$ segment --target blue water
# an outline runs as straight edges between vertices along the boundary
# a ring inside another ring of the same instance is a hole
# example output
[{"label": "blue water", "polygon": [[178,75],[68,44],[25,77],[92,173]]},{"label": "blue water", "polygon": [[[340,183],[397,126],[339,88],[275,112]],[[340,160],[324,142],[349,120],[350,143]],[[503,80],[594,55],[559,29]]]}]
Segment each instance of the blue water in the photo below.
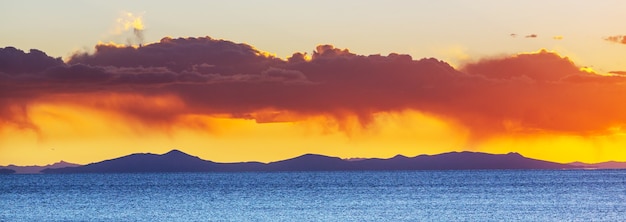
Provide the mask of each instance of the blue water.
[{"label": "blue water", "polygon": [[407,171],[385,172],[293,172],[271,173],[176,173],[154,174],[80,174],[58,175],[0,175],[0,221],[254,221],[504,221],[626,221],[626,170],[578,170],[556,171],[493,170],[489,171]]}]

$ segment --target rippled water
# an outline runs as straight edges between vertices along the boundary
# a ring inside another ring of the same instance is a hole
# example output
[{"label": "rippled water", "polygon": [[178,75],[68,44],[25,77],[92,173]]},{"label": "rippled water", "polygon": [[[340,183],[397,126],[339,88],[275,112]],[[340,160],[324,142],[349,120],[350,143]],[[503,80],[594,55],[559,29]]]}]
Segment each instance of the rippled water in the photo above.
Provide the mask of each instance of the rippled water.
[{"label": "rippled water", "polygon": [[626,221],[626,170],[511,171],[505,170],[489,171],[407,171],[385,172],[299,172],[269,173],[178,173],[156,174],[80,174],[58,175],[0,175],[0,221],[250,221],[455,221],[462,220],[499,221],[503,220],[546,221],[559,220],[596,221],[601,220]]}]

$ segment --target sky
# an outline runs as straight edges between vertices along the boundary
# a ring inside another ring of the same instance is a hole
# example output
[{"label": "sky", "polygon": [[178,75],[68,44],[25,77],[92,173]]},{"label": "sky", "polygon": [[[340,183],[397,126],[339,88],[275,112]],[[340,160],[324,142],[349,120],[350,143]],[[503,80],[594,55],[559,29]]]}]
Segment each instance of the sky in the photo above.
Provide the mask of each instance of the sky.
[{"label": "sky", "polygon": [[43,165],[62,160],[84,164],[138,152],[164,153],[174,148],[216,162],[258,161],[269,162],[311,153],[347,158],[409,156],[457,151],[500,153],[517,152],[528,157],[559,162],[626,161],[626,130],[622,127],[626,122],[626,26],[621,20],[626,4],[622,1],[450,1],[179,1],[16,1],[4,3],[0,15],[0,164]]}]

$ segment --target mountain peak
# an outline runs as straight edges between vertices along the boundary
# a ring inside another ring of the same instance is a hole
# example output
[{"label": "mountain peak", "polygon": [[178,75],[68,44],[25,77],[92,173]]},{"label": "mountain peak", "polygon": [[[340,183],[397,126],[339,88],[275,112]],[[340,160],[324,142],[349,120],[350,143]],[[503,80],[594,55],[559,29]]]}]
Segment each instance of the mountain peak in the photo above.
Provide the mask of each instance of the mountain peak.
[{"label": "mountain peak", "polygon": [[390,159],[408,159],[409,157],[399,154],[395,156]]},{"label": "mountain peak", "polygon": [[189,154],[183,152],[177,149],[174,149],[162,155],[169,155],[167,156],[174,155],[185,155],[189,156]]},{"label": "mountain peak", "polygon": [[44,166],[46,168],[55,168],[70,167],[81,166],[78,164],[70,163],[62,160],[61,161],[51,164]]},{"label": "mountain peak", "polygon": [[182,161],[201,160],[199,157],[191,155],[176,149],[174,149],[162,155],[160,155],[160,156],[167,159],[174,160]]},{"label": "mountain peak", "polygon": [[516,156],[523,156],[519,153],[515,152],[510,152],[508,153],[507,154],[507,155]]}]

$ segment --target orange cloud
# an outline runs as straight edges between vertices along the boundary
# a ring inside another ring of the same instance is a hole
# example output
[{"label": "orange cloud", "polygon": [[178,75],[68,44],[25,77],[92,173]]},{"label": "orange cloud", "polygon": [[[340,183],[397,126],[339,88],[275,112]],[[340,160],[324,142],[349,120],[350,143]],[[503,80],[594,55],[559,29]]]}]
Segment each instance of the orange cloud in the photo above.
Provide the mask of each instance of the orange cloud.
[{"label": "orange cloud", "polygon": [[4,48],[1,55],[16,61],[31,60],[32,65],[4,64],[0,66],[1,90],[6,93],[0,94],[0,112],[2,121],[28,128],[36,128],[29,120],[28,109],[34,102],[51,101],[90,107],[119,114],[139,124],[162,126],[175,125],[185,116],[218,116],[239,119],[252,119],[260,123],[267,122],[299,121],[316,116],[325,116],[338,121],[337,127],[348,130],[355,119],[360,127],[369,127],[377,114],[412,110],[434,116],[467,128],[476,140],[504,134],[527,134],[551,132],[581,135],[599,134],[626,123],[626,105],[621,105],[626,91],[622,86],[625,79],[619,75],[603,76],[582,70],[568,58],[543,50],[538,52],[484,59],[455,69],[447,63],[433,58],[415,59],[408,55],[393,54],[363,56],[329,45],[318,46],[309,59],[305,53],[296,53],[286,60],[276,58],[245,44],[203,37],[199,38],[165,38],[158,42],[137,48],[106,45],[97,45],[94,54],[76,54],[66,63],[47,56],[40,51],[23,52],[13,48]]},{"label": "orange cloud", "polygon": [[525,38],[536,38],[539,36],[536,34],[528,34],[530,35],[526,35]]},{"label": "orange cloud", "polygon": [[607,132],[610,128],[621,125],[626,121],[626,115],[620,114],[621,110],[626,111],[626,107],[617,101],[622,99],[621,93],[626,91],[621,85],[626,79],[613,76],[602,76],[582,70],[574,65],[570,60],[553,53],[542,51],[536,54],[527,54],[501,59],[486,60],[475,64],[468,64],[463,71],[474,74],[479,74],[508,81],[481,91],[498,94],[498,96],[480,95],[486,98],[499,98],[500,100],[491,101],[498,109],[491,114],[494,117],[501,116],[500,121],[512,121],[518,123],[525,130],[574,133],[579,135],[583,135]]},{"label": "orange cloud", "polygon": [[604,38],[604,40],[615,43],[624,44],[626,44],[626,36],[622,35],[614,35],[616,36],[611,36]]},{"label": "orange cloud", "polygon": [[623,75],[626,75],[626,71],[611,71],[608,73],[621,76]]}]

